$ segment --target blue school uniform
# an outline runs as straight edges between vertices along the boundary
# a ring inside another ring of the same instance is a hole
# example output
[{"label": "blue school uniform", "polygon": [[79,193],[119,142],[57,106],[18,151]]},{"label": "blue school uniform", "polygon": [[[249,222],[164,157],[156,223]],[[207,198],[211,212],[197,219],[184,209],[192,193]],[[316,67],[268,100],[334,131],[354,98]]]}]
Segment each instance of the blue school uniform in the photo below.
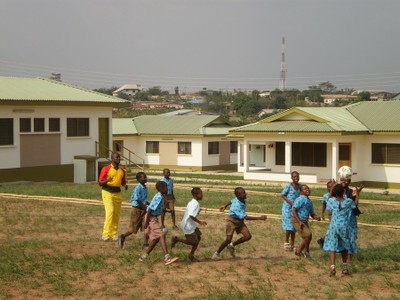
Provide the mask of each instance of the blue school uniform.
[{"label": "blue school uniform", "polygon": [[139,183],[135,188],[131,196],[131,205],[138,208],[140,207],[139,202],[143,204],[145,206],[147,205],[148,191],[148,190],[145,184]]},{"label": "blue school uniform", "polygon": [[[292,215],[293,217],[292,210],[292,206],[284,200],[282,206],[282,229],[295,232],[296,231],[291,221]],[[301,189],[301,184],[299,184],[299,189],[295,190],[292,185],[293,184],[289,184],[284,187],[284,188],[282,192],[282,195],[284,195],[290,200],[294,202],[296,198],[300,195]]]},{"label": "blue school uniform", "polygon": [[[358,237],[358,229],[357,218],[353,213],[350,219],[349,228],[349,230],[350,238],[353,244],[356,244],[356,241]],[[345,191],[345,196],[353,201],[357,200],[355,196],[353,196],[353,189],[349,188]],[[351,254],[350,250],[349,253]]]},{"label": "blue school uniform", "polygon": [[235,198],[231,200],[231,206],[229,212],[229,216],[233,218],[242,220],[243,219],[247,216],[246,209],[246,201],[243,201],[243,202],[236,198]]},{"label": "blue school uniform", "polygon": [[313,204],[311,200],[305,195],[300,195],[295,201],[293,205],[294,208],[296,208],[297,214],[299,219],[303,221],[308,221],[310,214],[311,216],[315,214]]},{"label": "blue school uniform", "polygon": [[168,192],[167,190],[167,195],[172,195],[174,186],[173,181],[173,179],[171,178],[168,179],[164,177],[159,181],[165,182],[167,184]]},{"label": "blue school uniform", "polygon": [[332,212],[332,218],[327,231],[325,238],[323,249],[327,251],[341,252],[347,249],[349,254],[353,253],[358,252],[358,248],[356,242],[354,238],[354,230],[350,227],[352,227],[353,217],[355,217],[353,212],[353,208],[355,208],[355,202],[345,196],[342,202],[337,201],[336,199],[329,202],[327,209]]},{"label": "blue school uniform", "polygon": [[147,210],[151,210],[151,215],[156,217],[161,215],[163,213],[164,205],[164,197],[159,191],[153,198],[147,209]]}]

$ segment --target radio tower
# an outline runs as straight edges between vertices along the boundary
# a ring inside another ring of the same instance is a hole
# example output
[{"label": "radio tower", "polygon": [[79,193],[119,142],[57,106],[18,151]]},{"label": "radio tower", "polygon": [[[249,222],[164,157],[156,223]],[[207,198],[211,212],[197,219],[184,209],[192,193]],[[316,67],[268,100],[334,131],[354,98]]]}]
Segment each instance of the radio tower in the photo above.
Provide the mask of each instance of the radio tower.
[{"label": "radio tower", "polygon": [[285,41],[285,37],[282,37],[282,41],[281,56],[280,76],[279,87],[279,89],[282,91],[286,90],[285,89],[286,85],[285,80],[286,82],[286,73],[287,71],[285,61],[285,53],[284,49]]}]

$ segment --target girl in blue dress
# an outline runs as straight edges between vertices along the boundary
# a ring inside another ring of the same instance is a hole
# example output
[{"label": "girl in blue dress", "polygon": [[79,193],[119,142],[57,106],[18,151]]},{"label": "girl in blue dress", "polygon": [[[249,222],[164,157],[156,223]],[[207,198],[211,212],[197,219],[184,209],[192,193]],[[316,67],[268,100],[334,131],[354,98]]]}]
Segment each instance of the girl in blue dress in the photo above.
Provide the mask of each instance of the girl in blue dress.
[{"label": "girl in blue dress", "polygon": [[332,195],[336,199],[328,203],[327,210],[333,213],[325,238],[323,249],[326,251],[330,252],[330,260],[331,264],[330,269],[330,275],[333,276],[336,274],[336,264],[335,266],[336,253],[341,253],[342,259],[342,275],[349,275],[348,266],[348,259],[350,254],[358,252],[358,248],[354,236],[354,228],[351,227],[355,217],[353,211],[358,201],[359,188],[356,189],[356,202],[346,196],[344,187],[340,184],[333,186]]},{"label": "girl in blue dress", "polygon": [[[283,190],[281,194],[283,199],[282,212],[282,228],[285,232],[285,236],[284,249],[286,251],[293,251],[294,248],[295,236],[296,231],[292,223],[291,219],[293,215],[292,212],[292,207],[294,202],[296,198],[300,196],[301,189],[301,185],[299,182],[300,176],[297,171],[293,171],[291,174],[292,183],[286,185]],[[290,237],[290,242],[288,241]]]}]

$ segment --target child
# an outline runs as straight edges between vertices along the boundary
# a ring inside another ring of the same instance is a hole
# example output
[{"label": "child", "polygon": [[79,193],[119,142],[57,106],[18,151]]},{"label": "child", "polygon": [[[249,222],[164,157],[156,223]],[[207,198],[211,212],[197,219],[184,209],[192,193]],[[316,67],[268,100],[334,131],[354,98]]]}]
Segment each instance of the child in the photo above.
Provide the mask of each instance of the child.
[{"label": "child", "polygon": [[[125,233],[118,236],[118,244],[121,249],[123,248],[126,237],[132,234],[132,233],[136,234],[139,230],[143,231],[143,225],[144,217],[146,213],[148,192],[146,185],[147,181],[147,175],[143,172],[139,172],[136,174],[136,178],[139,183],[138,184],[133,191],[131,197],[132,210],[131,210],[129,230]],[[144,242],[143,246],[145,249],[148,245],[148,237],[146,233],[144,235]]]},{"label": "child", "polygon": [[202,189],[196,187],[191,190],[193,198],[188,204],[181,224],[183,231],[185,235],[185,239],[182,239],[176,236],[172,236],[172,243],[171,247],[173,247],[179,242],[192,246],[192,248],[188,256],[189,260],[192,262],[198,262],[199,260],[193,256],[200,242],[202,233],[198,228],[196,223],[203,225],[207,225],[207,223],[198,219],[197,217],[200,211],[199,201],[201,201],[203,197]]},{"label": "child", "polygon": [[[334,198],[330,197],[332,185],[332,180],[329,180],[327,183],[327,188],[328,192],[323,195],[322,204],[321,220],[325,220],[325,218],[324,216],[328,201],[329,201]],[[324,236],[317,240],[318,245],[319,243],[320,248],[323,248],[324,241]],[[331,214],[328,210],[328,214],[331,215]]]},{"label": "child", "polygon": [[176,200],[174,196],[173,189],[174,187],[172,178],[170,178],[170,171],[168,168],[164,168],[166,169],[163,169],[163,176],[165,177],[160,180],[166,183],[168,188],[168,192],[165,197],[166,204],[165,209],[161,217],[161,220],[162,228],[165,228],[164,223],[165,217],[165,213],[170,211],[171,215],[173,224],[173,229],[179,229],[176,225],[175,212],[175,204]]},{"label": "child", "polygon": [[[308,220],[310,215],[314,219],[319,221],[322,219],[315,215],[312,201],[309,199],[310,191],[309,187],[306,184],[301,187],[301,194],[294,202],[292,210],[293,213],[292,222],[296,230],[303,240],[299,248],[294,252],[298,256],[303,256],[310,260],[311,258],[309,251],[309,246],[312,239],[312,233],[309,227]],[[302,250],[305,250],[304,254],[303,254]]]},{"label": "child", "polygon": [[[340,180],[342,187],[343,185],[345,195],[346,197],[351,199],[355,202],[356,206],[358,206],[359,200],[359,195],[362,190],[364,186],[362,184],[358,187],[356,187],[356,191],[353,191],[349,186],[351,182],[351,179],[341,178]],[[349,225],[350,233],[350,237],[352,241],[352,243],[356,243],[356,241],[358,237],[358,227],[356,215],[352,214]],[[353,253],[349,251],[348,259],[348,263],[350,264],[352,260]]]},{"label": "child", "polygon": [[344,187],[340,184],[333,186],[332,194],[335,198],[335,200],[331,201],[327,208],[332,212],[332,218],[326,234],[325,241],[323,249],[330,252],[330,260],[331,264],[330,269],[330,276],[334,276],[336,273],[335,258],[336,260],[336,252],[340,252],[342,257],[343,266],[342,267],[342,275],[348,275],[349,273],[347,264],[349,259],[348,253],[353,253],[358,251],[357,243],[352,238],[351,227],[350,229],[353,216],[353,210],[356,206],[356,203],[346,196]]},{"label": "child", "polygon": [[[236,198],[232,199],[230,202],[225,205],[220,207],[220,211],[223,212],[230,204],[231,206],[227,219],[226,228],[226,239],[220,246],[217,251],[213,254],[212,259],[215,260],[221,260],[220,254],[226,246],[227,247],[232,257],[235,257],[235,246],[250,240],[252,236],[243,220],[264,220],[268,217],[266,215],[258,216],[260,217],[248,216],[246,213],[246,194],[245,190],[241,187],[237,187],[234,191]],[[242,234],[243,236],[234,242],[232,244],[232,238],[235,231]]]},{"label": "child", "polygon": [[[293,251],[294,247],[295,237],[296,231],[293,225],[291,220],[292,216],[292,206],[296,198],[300,196],[300,192],[301,184],[299,184],[300,175],[297,171],[293,171],[291,174],[292,183],[286,185],[282,192],[282,197],[284,201],[282,207],[282,229],[285,230],[285,236],[284,251]],[[289,236],[290,238],[290,244],[289,241]]]},{"label": "child", "polygon": [[173,258],[169,255],[167,247],[166,238],[164,233],[160,225],[158,220],[158,216],[162,215],[163,210],[165,205],[164,200],[164,196],[167,192],[167,184],[159,180],[156,184],[156,188],[158,192],[153,198],[147,209],[145,220],[145,224],[144,228],[147,229],[148,227],[148,234],[151,241],[149,246],[139,259],[139,261],[144,261],[154,248],[160,241],[164,253],[165,265],[168,265],[178,260],[178,256]]}]

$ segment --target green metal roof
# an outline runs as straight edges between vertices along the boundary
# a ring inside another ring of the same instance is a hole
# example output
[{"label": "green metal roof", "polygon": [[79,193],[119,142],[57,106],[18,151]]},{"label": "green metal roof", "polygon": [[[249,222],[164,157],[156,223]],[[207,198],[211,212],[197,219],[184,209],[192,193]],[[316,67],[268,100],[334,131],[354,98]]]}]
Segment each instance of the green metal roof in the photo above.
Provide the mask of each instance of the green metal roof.
[{"label": "green metal roof", "polygon": [[347,110],[355,117],[367,127],[371,130],[374,131],[388,132],[393,131],[400,131],[400,100],[394,100],[392,101],[376,101],[361,102],[348,106],[347,105]]},{"label": "green metal roof", "polygon": [[65,83],[43,78],[30,78],[4,77],[0,76],[0,104],[8,102],[16,103],[19,102],[47,102],[68,103],[87,103],[111,106],[125,106],[130,103],[126,100],[99,93],[86,89],[67,84]]},{"label": "green metal roof", "polygon": [[338,132],[342,133],[361,132],[386,131],[400,131],[400,101],[395,101],[373,102],[361,102],[351,105],[343,107],[300,107],[292,108],[274,115],[255,123],[236,128],[230,131],[231,134],[246,132]]},{"label": "green metal roof", "polygon": [[113,119],[113,135],[120,134],[158,135],[227,135],[230,129],[235,128],[228,124],[219,116],[210,116],[206,115],[194,116],[172,116],[156,115],[152,116],[144,115],[146,116],[141,116],[131,119]]},{"label": "green metal roof", "polygon": [[115,135],[137,135],[138,133],[134,124],[132,118],[113,118],[112,121],[112,134]]}]

